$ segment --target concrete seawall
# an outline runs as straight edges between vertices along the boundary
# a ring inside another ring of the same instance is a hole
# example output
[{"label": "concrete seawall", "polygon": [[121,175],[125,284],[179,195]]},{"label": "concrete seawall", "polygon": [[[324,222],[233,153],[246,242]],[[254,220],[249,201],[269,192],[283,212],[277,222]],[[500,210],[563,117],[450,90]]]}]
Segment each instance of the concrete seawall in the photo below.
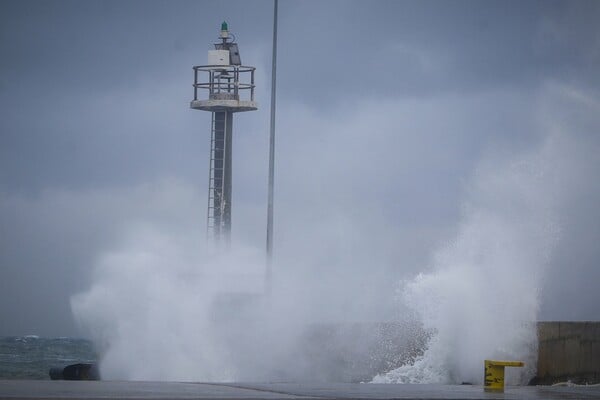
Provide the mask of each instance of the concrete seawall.
[{"label": "concrete seawall", "polygon": [[538,322],[538,338],[539,342],[538,355],[537,376],[532,383],[545,384],[550,384],[567,381],[584,384],[600,383],[600,322]]},{"label": "concrete seawall", "polygon": [[[346,323],[315,324],[302,328],[297,337],[286,346],[284,352],[275,353],[282,358],[271,363],[266,362],[258,367],[253,357],[244,357],[243,351],[235,361],[241,365],[240,371],[248,371],[246,375],[237,377],[240,381],[253,382],[264,382],[271,381],[305,383],[329,383],[333,382],[348,383],[369,382],[375,376],[407,364],[423,353],[430,336],[418,322]],[[567,381],[584,384],[600,383],[600,322],[537,322],[538,352],[537,375],[530,383],[547,385]],[[527,362],[529,369],[526,379],[531,377],[534,364]],[[48,378],[46,369],[42,376]],[[483,374],[483,358],[480,368]],[[236,344],[230,339],[229,344]]]},{"label": "concrete seawall", "polygon": [[[357,382],[368,381],[379,373],[386,372],[409,362],[422,353],[429,336],[416,324],[382,323],[367,323],[365,324],[334,324],[313,326],[307,333],[299,345],[297,359],[304,359],[310,372],[300,376],[291,373],[286,378],[292,381]],[[600,383],[600,322],[553,322],[537,322],[538,338],[538,353],[537,374],[530,383],[547,385],[567,381],[580,384],[591,384]]]},{"label": "concrete seawall", "polygon": [[428,340],[428,336],[417,323],[401,323],[387,322],[380,323],[321,324],[313,326],[306,331],[298,345],[296,360],[303,360],[309,367],[304,370],[302,375],[292,375],[287,378],[292,381],[329,382],[345,382],[349,383],[368,382],[377,374],[386,372],[409,363],[422,353]]}]

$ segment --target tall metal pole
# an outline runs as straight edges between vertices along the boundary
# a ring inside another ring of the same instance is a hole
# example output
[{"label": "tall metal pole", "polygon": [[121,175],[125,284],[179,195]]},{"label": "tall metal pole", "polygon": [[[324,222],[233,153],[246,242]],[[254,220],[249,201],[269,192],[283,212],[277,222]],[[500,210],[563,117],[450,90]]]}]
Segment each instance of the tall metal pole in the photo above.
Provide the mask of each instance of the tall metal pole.
[{"label": "tall metal pole", "polygon": [[273,208],[274,186],[275,128],[276,100],[276,67],[277,45],[277,27],[278,5],[278,0],[274,0],[273,36],[272,63],[271,101],[270,122],[269,172],[268,183],[268,199],[267,232],[266,251],[267,249],[266,274],[266,287],[267,293],[271,291],[273,253]]}]

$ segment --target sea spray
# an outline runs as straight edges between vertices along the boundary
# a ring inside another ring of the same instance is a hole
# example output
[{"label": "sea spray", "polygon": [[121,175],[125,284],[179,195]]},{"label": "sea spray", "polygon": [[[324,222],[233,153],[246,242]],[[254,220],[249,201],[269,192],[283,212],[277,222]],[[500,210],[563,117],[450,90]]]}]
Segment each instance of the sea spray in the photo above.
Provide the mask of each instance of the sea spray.
[{"label": "sea spray", "polygon": [[481,167],[475,175],[463,212],[463,219],[457,230],[456,239],[435,253],[432,272],[420,274],[411,281],[403,283],[400,297],[402,302],[411,309],[427,331],[433,332],[424,353],[412,362],[373,379],[373,383],[455,383],[468,382],[478,384],[483,382],[483,359],[525,360],[527,368],[508,375],[509,382],[526,383],[535,371],[537,341],[535,323],[539,306],[539,293],[542,283],[542,275],[557,237],[556,219],[554,213],[555,190],[550,156],[554,149],[550,138],[540,150],[506,162],[495,160]]},{"label": "sea spray", "polygon": [[[119,245],[99,255],[90,289],[71,299],[75,316],[98,346],[104,377],[122,379],[280,381],[340,381],[341,351],[369,349],[363,343],[335,335],[303,347],[302,336],[319,339],[323,321],[339,328],[343,323],[388,321],[397,306],[392,300],[394,282],[423,270],[425,249],[455,228],[456,239],[435,253],[434,268],[402,286],[401,299],[412,307],[419,320],[409,326],[425,326],[431,337],[426,354],[398,371],[376,378],[381,381],[456,382],[481,380],[483,358],[490,353],[504,357],[535,355],[532,322],[535,318],[544,266],[556,237],[553,208],[555,187],[586,199],[588,212],[579,219],[596,216],[596,202],[587,200],[590,186],[597,191],[598,147],[580,138],[581,104],[551,106],[539,115],[550,134],[540,151],[514,157],[515,147],[529,146],[538,139],[534,133],[502,155],[497,152],[475,175],[463,209],[463,222],[456,227],[454,217],[441,221],[435,207],[455,208],[454,196],[443,191],[422,192],[423,183],[456,185],[451,175],[427,174],[426,170],[440,171],[464,154],[451,146],[443,140],[461,133],[475,111],[490,121],[498,113],[496,93],[469,103],[466,112],[454,102],[424,103],[419,114],[427,118],[397,121],[396,111],[407,104],[390,103],[390,113],[381,114],[381,104],[362,117],[345,120],[343,129],[331,129],[327,132],[344,132],[341,140],[329,137],[331,144],[315,148],[303,133],[322,132],[322,121],[308,126],[301,117],[292,136],[299,140],[288,144],[287,160],[295,160],[296,169],[282,168],[276,258],[273,291],[267,308],[255,294],[262,291],[263,243],[256,249],[235,247],[227,259],[210,258],[202,248],[204,229],[200,196],[191,196],[198,182],[188,182],[184,191],[171,184],[139,192],[134,198],[133,217],[122,213],[119,228],[129,229],[132,221],[144,220],[150,227],[130,231],[129,240],[114,240]],[[352,164],[353,155],[364,148],[364,128],[380,127],[375,148],[390,151],[373,154],[379,162]],[[360,379],[368,380],[377,373],[395,368],[422,352],[424,339],[411,348],[410,357],[390,357],[395,361]],[[489,129],[517,129],[505,139],[511,142],[524,122],[509,112],[516,124],[493,126]],[[234,233],[257,224],[238,211]],[[559,120],[565,120],[565,109],[575,116],[565,124],[575,127],[568,135],[561,135]],[[570,273],[564,265],[557,265],[551,279],[560,282]],[[381,180],[370,183],[372,204],[364,201],[364,182],[374,176]],[[516,369],[524,382],[534,364],[525,358],[528,370]],[[399,174],[396,162],[417,157],[420,163],[403,165]],[[253,290],[244,297],[228,296],[245,290],[237,285],[247,284]],[[148,202],[153,219],[136,211]],[[511,97],[501,102],[518,107],[526,104]],[[421,130],[398,134],[404,123]],[[574,258],[584,246],[575,247],[564,256]],[[432,109],[436,110],[435,126],[428,125]],[[318,160],[326,160],[337,168],[323,168]],[[390,207],[389,196],[397,200],[396,212]],[[426,208],[418,209],[421,199],[430,199]],[[247,230],[258,238],[259,228]],[[465,116],[455,121],[446,114]],[[347,156],[341,162],[330,154]],[[336,190],[322,191],[334,182]],[[490,347],[483,341],[497,337]],[[596,134],[598,123],[588,124]],[[557,185],[551,181],[558,169]],[[572,311],[577,302],[567,302]],[[393,116],[387,123],[382,114]],[[558,97],[552,90],[547,98]]]},{"label": "sea spray", "polygon": [[[230,353],[224,345],[223,331],[215,321],[215,300],[219,292],[241,291],[242,280],[248,288],[261,286],[252,284],[253,274],[263,266],[252,252],[239,250],[225,257],[215,257],[202,260],[187,249],[198,249],[186,240],[166,236],[149,227],[144,227],[131,233],[122,250],[105,254],[99,261],[95,271],[94,282],[89,291],[73,297],[72,308],[78,319],[98,345],[101,357],[101,372],[104,379],[149,380],[186,380],[225,381],[234,379],[236,365],[230,361]],[[245,271],[235,270],[242,265]],[[227,279],[232,275],[239,279]],[[219,310],[226,313],[232,310]]]},{"label": "sea spray", "polygon": [[[287,263],[280,268],[288,273],[283,280],[281,271],[269,297],[264,294],[264,259],[262,251],[232,245],[231,253],[211,257],[195,242],[198,238],[178,237],[148,225],[132,231],[117,249],[103,254],[96,265],[91,288],[72,298],[72,308],[77,319],[99,349],[102,378],[124,380],[229,381],[365,381],[376,373],[397,365],[406,358],[403,352],[407,350],[412,354],[422,347],[423,341],[413,337],[398,337],[397,330],[411,331],[413,324],[383,324],[374,316],[372,321],[352,322],[342,320],[331,300],[333,296],[324,296],[315,282],[329,278],[325,271],[318,275],[303,275],[300,268],[291,269]],[[349,299],[369,300],[368,293],[352,289],[352,276],[335,279],[339,286],[325,285],[326,294]],[[348,296],[344,293],[351,290],[354,296]],[[366,279],[358,275],[363,285]],[[349,308],[355,316],[356,308]]]}]

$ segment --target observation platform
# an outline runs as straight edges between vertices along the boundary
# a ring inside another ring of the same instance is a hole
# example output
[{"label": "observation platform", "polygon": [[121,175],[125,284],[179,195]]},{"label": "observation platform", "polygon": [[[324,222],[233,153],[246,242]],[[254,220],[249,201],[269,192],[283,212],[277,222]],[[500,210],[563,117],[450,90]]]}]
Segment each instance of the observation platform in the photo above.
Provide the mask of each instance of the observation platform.
[{"label": "observation platform", "polygon": [[228,99],[210,99],[208,100],[192,100],[190,103],[190,108],[198,110],[215,112],[224,111],[237,112],[252,111],[257,110],[257,105],[255,101]]},{"label": "observation platform", "polygon": [[108,399],[267,399],[448,399],[479,399],[483,400],[504,399],[511,400],[522,399],[529,400],[542,399],[546,400],[563,399],[600,399],[600,386],[574,386],[570,387],[558,386],[508,386],[503,393],[484,392],[482,386],[457,385],[401,384],[376,384],[282,383],[260,384],[232,383],[193,383],[159,382],[82,381],[32,381],[2,380],[0,384],[0,399],[78,399],[85,400]]},{"label": "observation platform", "polygon": [[[258,106],[254,99],[255,84],[254,79],[255,67],[236,65],[205,65],[205,66],[193,66],[194,74],[194,97],[190,104],[190,108],[198,110],[214,112],[240,112],[257,110]],[[207,97],[203,99],[198,97],[207,93]]]}]

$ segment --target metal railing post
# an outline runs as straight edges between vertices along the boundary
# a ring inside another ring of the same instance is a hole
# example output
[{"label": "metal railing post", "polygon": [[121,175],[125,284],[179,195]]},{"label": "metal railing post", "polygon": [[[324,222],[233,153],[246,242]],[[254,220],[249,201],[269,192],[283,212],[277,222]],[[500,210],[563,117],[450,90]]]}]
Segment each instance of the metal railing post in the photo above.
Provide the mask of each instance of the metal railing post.
[{"label": "metal railing post", "polygon": [[197,98],[197,92],[198,74],[198,70],[195,66],[194,69],[194,99],[196,102]]},{"label": "metal railing post", "polygon": [[254,86],[255,88],[254,79],[254,69],[252,69],[251,72],[251,85],[250,89],[251,93],[251,101],[254,101]]}]

